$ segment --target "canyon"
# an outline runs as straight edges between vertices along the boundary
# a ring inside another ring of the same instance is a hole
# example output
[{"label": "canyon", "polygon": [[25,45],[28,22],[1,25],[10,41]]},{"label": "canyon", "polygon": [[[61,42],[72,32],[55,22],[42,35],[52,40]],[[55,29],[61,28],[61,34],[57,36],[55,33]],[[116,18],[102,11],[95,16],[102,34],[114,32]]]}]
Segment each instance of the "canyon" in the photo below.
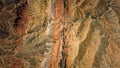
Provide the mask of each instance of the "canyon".
[{"label": "canyon", "polygon": [[0,68],[120,68],[120,58],[119,60],[120,54],[120,20],[119,22],[120,16],[120,0],[0,0]]}]

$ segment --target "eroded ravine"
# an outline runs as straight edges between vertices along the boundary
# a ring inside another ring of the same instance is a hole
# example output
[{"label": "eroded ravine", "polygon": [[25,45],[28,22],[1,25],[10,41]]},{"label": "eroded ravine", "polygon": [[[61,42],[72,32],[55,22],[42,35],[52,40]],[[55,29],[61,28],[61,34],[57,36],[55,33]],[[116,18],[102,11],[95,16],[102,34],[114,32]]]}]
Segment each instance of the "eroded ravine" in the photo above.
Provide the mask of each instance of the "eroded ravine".
[{"label": "eroded ravine", "polygon": [[120,21],[119,23],[120,16],[120,11],[119,13],[120,4],[119,6],[120,1],[118,0],[0,0],[0,68],[120,68],[120,58],[119,60],[120,54]]}]

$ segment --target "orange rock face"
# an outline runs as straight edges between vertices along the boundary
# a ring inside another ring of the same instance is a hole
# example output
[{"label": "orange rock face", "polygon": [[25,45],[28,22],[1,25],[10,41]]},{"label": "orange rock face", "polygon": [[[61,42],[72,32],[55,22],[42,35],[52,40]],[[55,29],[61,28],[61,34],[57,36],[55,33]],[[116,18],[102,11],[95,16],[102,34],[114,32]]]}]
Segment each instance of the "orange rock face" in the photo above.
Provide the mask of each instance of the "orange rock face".
[{"label": "orange rock face", "polygon": [[119,60],[120,54],[120,21],[119,23],[120,16],[120,11],[119,13],[120,4],[119,6],[120,1],[118,0],[0,0],[0,68],[120,68],[120,58]]},{"label": "orange rock face", "polygon": [[[55,44],[53,44],[52,53],[50,65],[50,68],[59,68],[58,65],[60,61],[60,56],[59,55],[62,51],[61,52],[62,46],[62,35],[61,31],[62,33],[63,21],[64,15],[63,14],[64,10],[63,5],[63,1],[61,0],[57,1],[56,2],[56,3],[54,7],[56,9],[53,10],[55,21],[54,20],[53,33],[53,38],[55,39],[54,43],[55,41]],[[59,5],[58,6],[58,4],[59,4]],[[58,13],[58,11],[59,11],[59,12]]]}]

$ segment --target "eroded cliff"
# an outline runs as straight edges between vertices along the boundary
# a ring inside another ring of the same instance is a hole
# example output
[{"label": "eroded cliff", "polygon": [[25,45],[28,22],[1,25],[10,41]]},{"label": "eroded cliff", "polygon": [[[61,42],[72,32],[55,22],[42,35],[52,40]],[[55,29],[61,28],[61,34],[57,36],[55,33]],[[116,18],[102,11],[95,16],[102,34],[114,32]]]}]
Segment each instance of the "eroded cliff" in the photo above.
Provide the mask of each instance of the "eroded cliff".
[{"label": "eroded cliff", "polygon": [[119,8],[120,10],[119,0],[0,0],[0,68],[120,68],[120,58],[119,60],[120,54],[120,23],[119,21],[120,15]]}]

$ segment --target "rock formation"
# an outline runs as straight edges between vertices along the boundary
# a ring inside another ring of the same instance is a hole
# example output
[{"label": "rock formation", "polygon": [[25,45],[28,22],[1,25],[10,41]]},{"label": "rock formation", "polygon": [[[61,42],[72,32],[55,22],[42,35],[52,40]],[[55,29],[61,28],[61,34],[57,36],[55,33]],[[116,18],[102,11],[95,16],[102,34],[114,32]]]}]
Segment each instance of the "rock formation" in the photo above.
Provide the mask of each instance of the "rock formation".
[{"label": "rock formation", "polygon": [[120,7],[120,0],[0,0],[0,68],[120,68],[120,58],[119,60],[120,54],[120,21],[119,23],[120,13],[119,11]]}]

